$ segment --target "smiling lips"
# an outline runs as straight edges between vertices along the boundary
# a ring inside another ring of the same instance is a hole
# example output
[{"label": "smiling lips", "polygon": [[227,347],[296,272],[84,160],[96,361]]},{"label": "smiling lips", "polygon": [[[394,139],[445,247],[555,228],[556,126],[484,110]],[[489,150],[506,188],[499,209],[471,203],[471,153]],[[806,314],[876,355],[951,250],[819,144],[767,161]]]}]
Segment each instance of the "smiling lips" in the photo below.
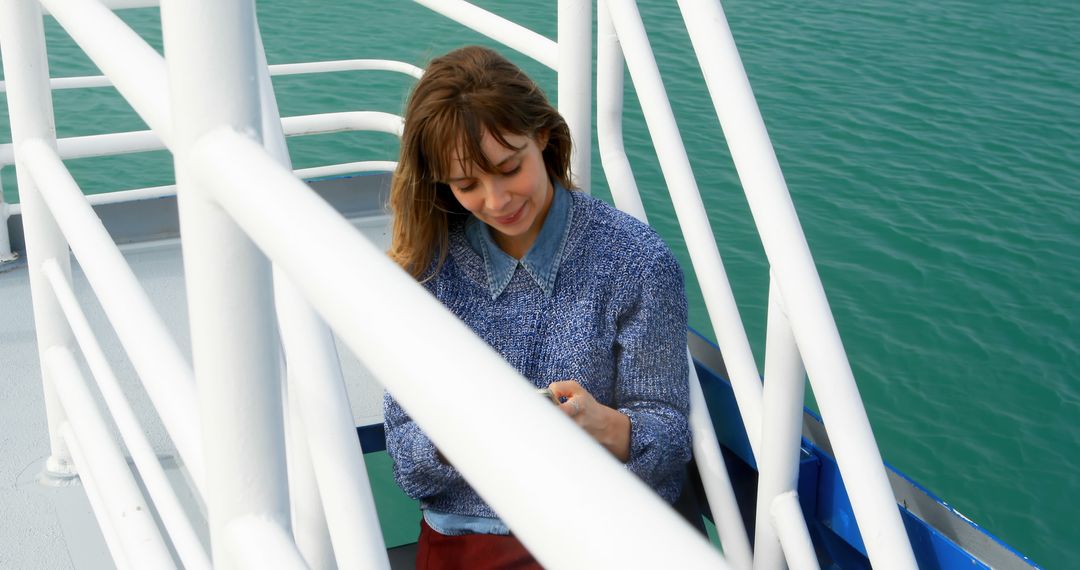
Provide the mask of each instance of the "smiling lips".
[{"label": "smiling lips", "polygon": [[502,225],[511,225],[516,222],[520,219],[523,212],[527,203],[521,206],[518,210],[511,215],[499,218],[495,218],[496,222]]}]

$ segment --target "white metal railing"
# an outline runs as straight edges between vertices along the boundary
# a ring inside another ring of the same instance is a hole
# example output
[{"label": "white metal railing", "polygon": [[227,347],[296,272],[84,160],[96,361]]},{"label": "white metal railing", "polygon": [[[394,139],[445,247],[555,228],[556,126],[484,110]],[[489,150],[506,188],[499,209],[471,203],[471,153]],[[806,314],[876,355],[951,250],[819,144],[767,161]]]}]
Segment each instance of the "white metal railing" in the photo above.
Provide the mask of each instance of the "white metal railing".
[{"label": "white metal railing", "polygon": [[[916,568],[915,559],[849,363],[819,277],[728,24],[718,0],[679,0],[679,5],[758,230],[781,301],[785,317],[793,333],[781,342],[790,346],[781,350],[801,357],[822,414],[870,560],[878,568]],[[788,447],[798,444],[789,440],[781,445]],[[790,347],[792,337],[797,348]]]},{"label": "white metal railing", "polygon": [[198,415],[194,379],[191,368],[125,260],[52,148],[40,140],[29,140],[20,145],[20,162],[35,184],[58,225],[62,237],[71,247],[143,383],[154,406],[195,482],[201,490],[204,477],[203,455],[199,423],[190,420]]},{"label": "white metal railing", "polygon": [[[55,141],[40,11],[33,0],[9,0],[0,18],[14,152],[19,180],[52,449],[47,470],[68,477],[78,464],[117,565],[165,564],[152,519],[116,520],[115,509],[139,502],[118,464],[116,443],[93,434],[94,409],[72,356],[76,335],[106,393],[111,376],[72,301],[67,242],[71,244],[144,382],[157,372],[145,356],[152,349],[176,350],[138,285],[60,160],[69,152],[134,151],[162,145],[174,151],[197,374],[204,446],[177,418],[196,417],[188,396],[167,402],[191,384],[190,368],[174,355],[180,389],[147,386],[156,407],[208,504],[214,563],[226,567],[261,562],[253,541],[262,541],[298,566],[335,556],[339,565],[386,564],[368,490],[332,503],[368,482],[356,479],[358,451],[326,322],[382,381],[450,459],[546,566],[723,566],[723,561],[657,498],[555,410],[537,400],[513,370],[292,175],[283,135],[353,128],[352,120],[400,135],[400,117],[354,114],[278,120],[251,2],[163,0],[162,20],[169,61],[165,61],[108,9],[155,2],[139,0],[40,0],[151,127],[151,131]],[[720,5],[714,0],[679,2],[772,267],[764,391],[636,4],[599,1],[598,140],[617,204],[642,219],[646,219],[621,140],[622,64],[628,65],[669,186],[761,474],[753,562],[696,377],[691,380],[693,438],[726,553],[737,568],[812,567],[816,564],[796,496],[804,360],[830,434],[871,560],[877,567],[914,568],[913,557],[836,328]],[[573,167],[579,187],[588,188],[591,106],[589,1],[559,0],[558,43],[460,0],[416,0],[559,71],[559,103],[577,146]],[[291,372],[313,371],[302,380],[290,377],[289,406],[283,406],[269,259],[273,259],[286,356]],[[581,487],[555,513],[537,488],[567,472],[581,473]],[[199,554],[174,512],[165,525],[185,564],[199,566]],[[321,498],[326,529],[289,510],[289,493]],[[285,465],[299,473],[309,468],[315,484],[286,486]],[[55,88],[100,85],[100,78],[71,78]],[[129,423],[120,397],[106,396],[119,422]],[[144,306],[131,312],[110,300],[129,294]],[[504,426],[482,447],[472,443],[489,425]],[[284,441],[286,408],[294,419],[287,461]],[[352,552],[346,536],[359,530],[369,540]],[[168,494],[151,489],[158,510],[170,510]],[[569,532],[591,537],[578,545],[555,539]],[[431,353],[424,362],[406,353],[418,343]],[[153,339],[135,339],[134,322],[149,328]],[[277,69],[283,73],[316,71],[316,65]],[[445,366],[469,354],[470,368]],[[522,469],[513,479],[502,476],[507,464]],[[153,465],[144,460],[137,468],[155,478]],[[240,188],[260,187],[258,202]],[[649,518],[648,533],[633,522]]]}]

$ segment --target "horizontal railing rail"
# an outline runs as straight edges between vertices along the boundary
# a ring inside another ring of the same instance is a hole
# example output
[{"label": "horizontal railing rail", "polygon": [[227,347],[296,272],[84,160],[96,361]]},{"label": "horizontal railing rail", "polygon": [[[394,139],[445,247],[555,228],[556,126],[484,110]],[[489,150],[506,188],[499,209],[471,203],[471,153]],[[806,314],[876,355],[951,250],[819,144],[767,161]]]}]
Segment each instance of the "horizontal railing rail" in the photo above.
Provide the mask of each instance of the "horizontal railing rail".
[{"label": "horizontal railing rail", "polygon": [[[281,119],[286,136],[292,137],[355,131],[371,131],[401,136],[403,118],[389,113],[370,111],[350,111],[285,117]],[[71,137],[57,139],[58,155],[62,160],[111,156],[133,153],[167,150],[167,146],[153,131],[144,130]],[[0,167],[14,164],[15,156],[13,143],[0,144]]]},{"label": "horizontal railing rail", "polygon": [[[422,76],[423,70],[415,65],[393,60],[369,59],[351,59],[310,62],[302,62],[283,64],[273,64],[269,66],[271,76],[286,76],[351,71],[387,71],[405,74],[417,79]],[[115,87],[107,75],[94,75],[50,78],[50,86],[52,90],[59,90],[106,87]],[[6,83],[0,80],[0,92],[6,91]]]}]

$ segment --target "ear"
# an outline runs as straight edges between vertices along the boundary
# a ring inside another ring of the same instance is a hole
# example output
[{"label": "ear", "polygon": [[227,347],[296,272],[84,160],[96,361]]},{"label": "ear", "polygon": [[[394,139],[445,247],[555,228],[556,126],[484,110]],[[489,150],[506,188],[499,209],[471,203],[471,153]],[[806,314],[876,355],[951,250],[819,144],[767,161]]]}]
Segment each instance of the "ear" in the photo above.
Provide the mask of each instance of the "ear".
[{"label": "ear", "polygon": [[549,140],[550,131],[547,129],[542,129],[536,132],[534,139],[536,144],[540,151],[546,150],[546,146]]}]

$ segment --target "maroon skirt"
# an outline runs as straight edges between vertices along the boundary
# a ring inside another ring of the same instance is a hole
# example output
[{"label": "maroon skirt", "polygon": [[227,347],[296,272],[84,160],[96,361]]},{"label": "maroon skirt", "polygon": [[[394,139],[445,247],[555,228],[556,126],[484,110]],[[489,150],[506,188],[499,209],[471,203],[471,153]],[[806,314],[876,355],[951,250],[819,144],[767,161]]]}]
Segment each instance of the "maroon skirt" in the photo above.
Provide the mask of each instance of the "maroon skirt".
[{"label": "maroon skirt", "polygon": [[504,535],[469,534],[457,536],[442,535],[431,528],[421,519],[421,530],[419,538],[416,565],[417,570],[485,570],[489,569],[510,570],[543,570],[539,564],[515,537]]}]

